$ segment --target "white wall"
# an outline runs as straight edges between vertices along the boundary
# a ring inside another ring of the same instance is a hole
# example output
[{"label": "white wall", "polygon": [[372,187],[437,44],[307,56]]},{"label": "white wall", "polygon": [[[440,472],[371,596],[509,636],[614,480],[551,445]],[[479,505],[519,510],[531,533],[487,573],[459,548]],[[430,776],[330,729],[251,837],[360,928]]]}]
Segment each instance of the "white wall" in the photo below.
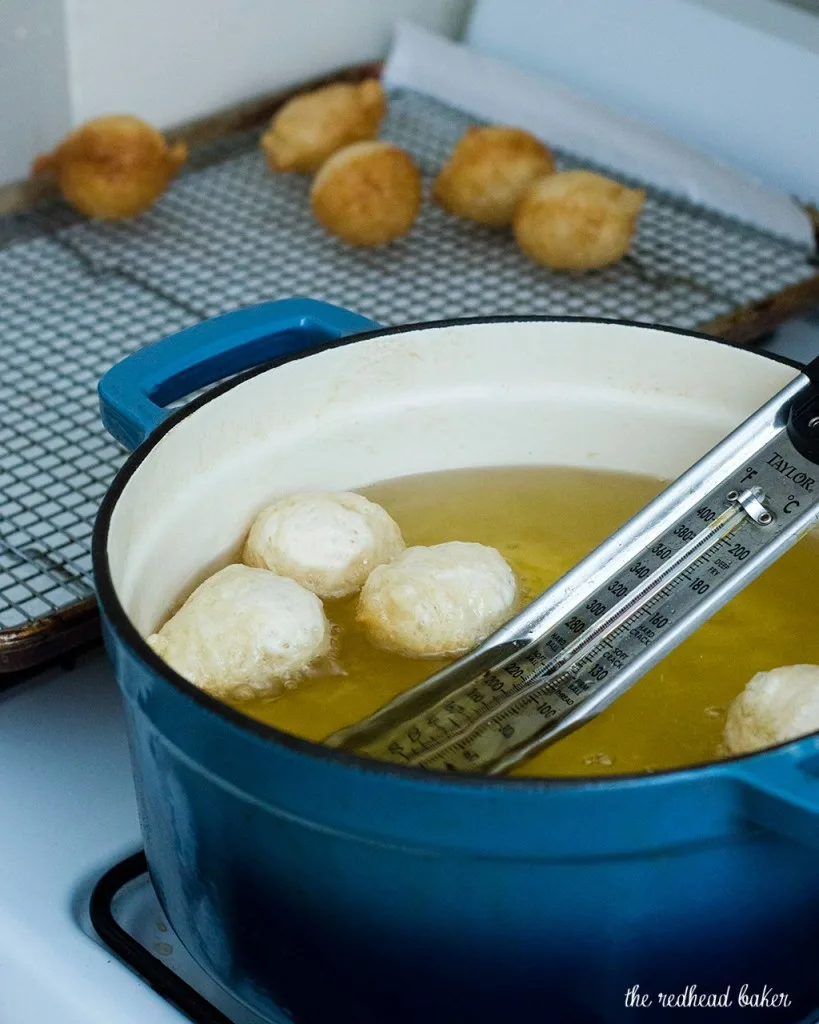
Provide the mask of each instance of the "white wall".
[{"label": "white wall", "polygon": [[133,112],[164,128],[265,94],[340,67],[385,56],[394,22],[403,16],[453,36],[462,30],[470,0],[0,0],[0,183],[25,176],[33,154],[56,143],[70,125],[105,112]]},{"label": "white wall", "polygon": [[782,40],[819,53],[819,0],[690,0],[699,6],[721,14],[739,23],[759,30],[766,35],[772,35]]},{"label": "white wall", "polygon": [[386,53],[394,21],[403,15],[452,35],[461,27],[467,0],[138,0],[66,0],[74,119],[80,121],[108,110],[136,111],[162,127],[193,118],[347,64],[378,58]]},{"label": "white wall", "polygon": [[32,156],[49,146],[69,126],[71,114],[68,91],[63,0],[0,0],[0,183],[21,178],[26,174]]},{"label": "white wall", "polygon": [[777,190],[819,202],[819,133],[816,128],[819,97],[819,19],[794,7],[769,0],[478,0],[466,37],[477,50],[559,79],[581,94],[651,124],[670,135],[756,177]]}]

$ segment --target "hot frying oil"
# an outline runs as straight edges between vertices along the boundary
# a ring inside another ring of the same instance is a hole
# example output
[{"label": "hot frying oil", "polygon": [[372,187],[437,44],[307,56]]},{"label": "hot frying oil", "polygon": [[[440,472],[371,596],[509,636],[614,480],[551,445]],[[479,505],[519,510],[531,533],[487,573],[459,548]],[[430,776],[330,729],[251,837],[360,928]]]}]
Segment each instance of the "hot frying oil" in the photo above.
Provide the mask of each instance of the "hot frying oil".
[{"label": "hot frying oil", "polygon": [[[819,632],[815,627],[815,600],[807,599],[819,581],[819,541],[811,536],[800,543],[597,718],[513,770],[518,775],[595,775],[657,770],[706,761],[718,757],[726,707],[756,672],[796,663],[819,663]],[[663,488],[662,481],[639,476],[573,468],[520,467],[449,471],[391,480],[363,489],[362,493],[386,508],[400,526],[408,545],[430,545],[452,540],[475,541],[498,548],[517,573],[525,600],[530,600],[554,582]],[[317,741],[371,713],[445,664],[444,660],[412,660],[374,649],[354,624],[356,597],[325,604],[337,636],[337,672],[306,680],[277,699],[244,701],[235,706],[271,725]]]}]

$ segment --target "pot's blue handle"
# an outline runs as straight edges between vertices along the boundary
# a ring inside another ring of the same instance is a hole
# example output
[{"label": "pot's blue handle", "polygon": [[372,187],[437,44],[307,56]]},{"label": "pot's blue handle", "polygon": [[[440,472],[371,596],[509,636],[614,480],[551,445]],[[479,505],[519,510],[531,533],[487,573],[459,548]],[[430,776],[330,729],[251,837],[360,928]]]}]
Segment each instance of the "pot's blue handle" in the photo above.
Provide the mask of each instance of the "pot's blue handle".
[{"label": "pot's blue handle", "polygon": [[130,450],[136,448],[168,415],[165,406],[203,387],[281,356],[305,351],[344,336],[376,329],[381,325],[351,311],[312,299],[294,298],[260,304],[216,317],[169,336],[130,355],[110,369],[98,385],[102,422],[114,438]]},{"label": "pot's blue handle", "polygon": [[809,846],[819,848],[819,741],[805,740],[789,748],[733,765],[729,771],[743,785],[743,810],[747,819],[764,828]]}]

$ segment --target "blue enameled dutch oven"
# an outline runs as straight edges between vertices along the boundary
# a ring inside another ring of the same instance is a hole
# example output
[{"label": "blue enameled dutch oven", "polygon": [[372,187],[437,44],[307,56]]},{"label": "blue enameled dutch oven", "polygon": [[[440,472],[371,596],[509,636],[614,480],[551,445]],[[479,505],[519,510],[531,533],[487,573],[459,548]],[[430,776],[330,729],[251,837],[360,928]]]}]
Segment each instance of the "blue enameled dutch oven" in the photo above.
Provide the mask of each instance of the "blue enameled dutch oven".
[{"label": "blue enameled dutch oven", "polygon": [[[286,300],[229,313],[147,347],[111,369],[100,385],[103,421],[114,436],[135,451],[116,478],[99,513],[94,540],[95,570],[108,650],[124,697],[143,832],[152,877],[169,920],[188,950],[223,985],[271,1020],[283,1008],[302,1024],[343,1020],[363,1024],[508,1021],[577,1022],[666,1019],[685,1010],[627,1006],[626,992],[731,992],[733,1007],[713,1011],[721,1019],[797,1021],[819,1002],[819,748],[815,735],[757,755],[649,776],[574,781],[446,777],[383,765],[292,737],[245,717],[188,684],[153,654],[143,639],[205,574],[232,560],[255,511],[278,495],[304,489],[345,489],[423,471],[508,464],[590,465],[672,478],[797,375],[796,366],[685,333],[631,324],[529,317],[461,321],[386,329],[352,313],[308,300]],[[787,1007],[754,1010],[738,1002],[744,992],[787,996]],[[205,385],[238,374],[171,416],[161,407]]]}]

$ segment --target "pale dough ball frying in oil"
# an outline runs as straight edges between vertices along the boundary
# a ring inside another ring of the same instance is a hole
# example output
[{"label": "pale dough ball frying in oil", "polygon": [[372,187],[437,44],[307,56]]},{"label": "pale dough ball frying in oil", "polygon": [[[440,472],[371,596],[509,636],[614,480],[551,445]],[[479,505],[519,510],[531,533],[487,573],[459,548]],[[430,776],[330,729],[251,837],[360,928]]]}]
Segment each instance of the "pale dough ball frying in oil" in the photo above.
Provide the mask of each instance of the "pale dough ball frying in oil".
[{"label": "pale dough ball frying in oil", "polygon": [[331,631],[320,600],[296,582],[263,569],[234,564],[220,570],[199,585],[175,614],[147,642],[158,655],[178,673],[199,688],[217,697],[246,698],[254,696],[271,696],[294,684],[319,659],[330,653]]},{"label": "pale dough ball frying in oil", "polygon": [[731,704],[726,717],[724,738],[727,754],[748,753],[793,740],[819,730],[819,665],[791,665],[756,674]]},{"label": "pale dough ball frying in oil", "polygon": [[358,592],[373,569],[397,556],[405,547],[399,527],[383,508],[360,495],[350,492],[299,493],[280,499],[263,509],[254,521],[244,546],[242,561],[248,565],[264,568],[293,579],[323,599],[338,599]]},{"label": "pale dough ball frying in oil", "polygon": [[465,653],[487,637],[512,615],[517,596],[517,582],[513,571],[497,550],[481,544],[454,541],[433,546],[408,548],[391,563],[375,569],[363,587],[355,618],[373,644],[380,648],[413,658],[431,658]]}]

